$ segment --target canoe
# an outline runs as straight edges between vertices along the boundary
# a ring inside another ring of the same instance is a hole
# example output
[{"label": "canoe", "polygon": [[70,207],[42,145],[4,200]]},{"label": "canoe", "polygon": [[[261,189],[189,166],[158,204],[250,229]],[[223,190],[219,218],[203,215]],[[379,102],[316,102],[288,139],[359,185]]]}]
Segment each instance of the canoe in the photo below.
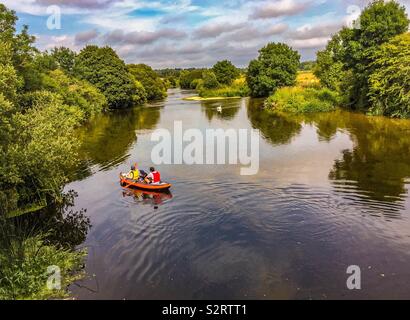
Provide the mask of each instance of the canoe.
[{"label": "canoe", "polygon": [[172,186],[171,184],[164,182],[163,182],[159,184],[148,184],[144,182],[140,182],[133,180],[128,179],[121,176],[120,179],[121,186],[129,188],[130,187],[131,187],[144,190],[153,191],[164,191],[169,190]]}]

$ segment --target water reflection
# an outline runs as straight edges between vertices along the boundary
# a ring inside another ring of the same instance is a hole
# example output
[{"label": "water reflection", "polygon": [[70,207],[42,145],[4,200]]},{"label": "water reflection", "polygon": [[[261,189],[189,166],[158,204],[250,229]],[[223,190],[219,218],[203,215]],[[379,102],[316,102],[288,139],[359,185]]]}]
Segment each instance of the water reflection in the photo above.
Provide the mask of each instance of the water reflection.
[{"label": "water reflection", "polygon": [[135,189],[127,188],[123,188],[123,192],[122,194],[124,198],[132,199],[136,203],[144,205],[148,205],[157,207],[164,204],[173,198],[173,194],[169,191],[163,192],[154,192],[146,191]]},{"label": "water reflection", "polygon": [[83,170],[79,170],[84,178],[91,174],[89,167],[93,165],[99,165],[102,170],[108,170],[114,166],[123,162],[128,158],[127,152],[137,139],[136,134],[136,130],[147,130],[154,129],[160,119],[160,107],[145,107],[126,110],[121,110],[100,115],[96,117],[78,131],[78,137],[82,142],[82,147],[80,151],[80,158],[84,160],[83,166]]},{"label": "water reflection", "polygon": [[231,120],[236,116],[240,109],[241,104],[241,100],[235,99],[227,99],[229,100],[211,101],[201,101],[201,106],[208,120],[211,121],[215,118],[225,120]]},{"label": "water reflection", "polygon": [[329,175],[330,180],[345,182],[347,186],[351,180],[355,182],[358,189],[367,191],[367,195],[373,199],[388,202],[393,202],[404,200],[407,195],[406,180],[410,175],[410,121],[389,119],[381,117],[369,117],[359,114],[345,113],[339,113],[339,126],[349,132],[355,145],[353,150],[345,150],[341,159],[336,161],[333,169]]},{"label": "water reflection", "polygon": [[254,129],[259,129],[264,138],[268,140],[270,143],[275,145],[280,144],[285,144],[290,143],[291,139],[300,133],[302,129],[302,123],[299,119],[273,113],[263,109],[263,101],[259,99],[250,99],[247,106],[248,117]]},{"label": "water reflection", "polygon": [[13,229],[13,236],[17,239],[23,239],[26,237],[33,237],[37,235],[42,235],[47,243],[68,249],[74,249],[85,242],[88,233],[92,226],[89,218],[86,214],[86,210],[81,210],[77,211],[73,210],[75,198],[78,196],[74,191],[69,191],[68,193],[62,194],[61,203],[53,205],[42,211],[24,215],[9,219],[3,227],[8,226]]}]

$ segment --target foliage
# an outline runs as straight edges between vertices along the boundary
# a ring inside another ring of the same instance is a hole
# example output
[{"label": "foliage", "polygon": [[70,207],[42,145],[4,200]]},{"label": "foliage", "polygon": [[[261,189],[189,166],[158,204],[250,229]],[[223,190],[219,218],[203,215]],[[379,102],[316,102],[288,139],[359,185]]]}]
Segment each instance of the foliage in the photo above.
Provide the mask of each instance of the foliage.
[{"label": "foliage", "polygon": [[342,40],[339,34],[335,34],[332,38],[328,43],[326,49],[317,53],[317,62],[313,70],[315,76],[320,79],[321,84],[332,90],[340,91],[341,84],[345,77],[345,73],[343,70],[343,63],[341,62]]},{"label": "foliage", "polygon": [[396,37],[384,44],[376,51],[372,57],[374,61],[371,67],[373,71],[369,78],[370,89],[369,92],[369,99],[371,104],[370,113],[378,115],[384,115],[396,117],[410,117],[410,33],[406,33]]},{"label": "foliage", "polygon": [[202,79],[204,69],[194,69],[190,70],[184,70],[181,72],[179,81],[180,83],[180,87],[183,89],[196,89],[196,87],[198,83],[194,83],[195,80]]},{"label": "foliage", "polygon": [[165,83],[151,67],[147,65],[143,64],[132,64],[127,66],[129,73],[133,75],[136,80],[140,82],[143,86],[145,90],[147,100],[151,101],[152,100],[159,100],[165,98],[167,94],[166,93],[167,88]]},{"label": "foliage", "polygon": [[129,73],[124,62],[118,56],[112,48],[108,47],[101,47],[90,45],[84,48],[78,55],[75,62],[74,74],[81,79],[89,82],[95,86],[103,93],[107,100],[109,107],[113,109],[126,108],[132,106],[134,101],[134,95],[136,94],[135,79]]},{"label": "foliage", "polygon": [[345,104],[354,109],[368,110],[370,106],[369,95],[369,77],[373,73],[376,66],[374,62],[375,53],[381,45],[397,35],[404,33],[408,30],[409,20],[405,12],[405,8],[395,1],[374,0],[363,11],[360,17],[360,28],[343,28],[338,34],[334,36],[327,49],[318,55],[318,66],[315,72],[320,79],[322,83],[332,89],[338,90],[346,95]]},{"label": "foliage", "polygon": [[285,44],[279,43],[270,43],[259,51],[260,53],[258,59],[251,61],[248,68],[247,78],[247,82],[253,97],[266,97],[273,93],[279,88],[285,86],[290,86],[295,83],[297,72],[300,62],[300,55]]},{"label": "foliage", "polygon": [[51,92],[58,93],[62,98],[63,103],[68,106],[77,107],[82,111],[87,119],[95,114],[99,113],[107,107],[107,101],[104,95],[99,92],[100,91],[87,82],[82,80],[67,76],[64,72],[59,69],[47,73],[43,77],[43,88]]},{"label": "foliage", "polygon": [[58,68],[62,69],[65,73],[72,75],[74,71],[75,64],[76,58],[76,53],[70,49],[65,47],[61,47],[57,48],[57,47],[52,50],[51,55],[51,56],[55,62]]},{"label": "foliage", "polygon": [[0,148],[0,156],[2,160],[0,164],[0,197],[4,199],[0,208],[0,214],[5,214],[18,210],[25,210],[30,204],[43,203],[54,203],[59,201],[61,189],[68,180],[68,175],[65,169],[74,165],[78,142],[72,138],[73,130],[82,118],[83,114],[73,107],[63,105],[60,96],[45,91],[33,94],[32,107],[24,112],[16,112],[15,108],[3,101],[1,109],[9,109],[6,114],[9,127],[7,137]]},{"label": "foliage", "polygon": [[300,71],[312,71],[314,68],[316,64],[316,62],[314,61],[303,61],[305,62],[301,62],[299,68]]},{"label": "foliage", "polygon": [[271,109],[277,111],[281,111],[293,113],[329,112],[335,110],[339,103],[339,98],[337,93],[326,88],[317,88],[309,87],[311,88],[297,87],[285,87],[276,91],[266,102],[266,106]]},{"label": "foliage", "polygon": [[206,89],[213,89],[217,88],[220,84],[218,81],[217,77],[213,71],[207,70],[203,72],[203,87]]},{"label": "foliage", "polygon": [[[71,249],[59,247],[48,242],[45,235],[38,234],[32,227],[28,231],[22,228],[20,224],[15,221],[0,216],[0,300],[11,299],[37,299],[64,298],[68,295],[66,287],[83,276],[81,270],[83,266],[83,262],[86,252],[84,251],[72,251]],[[47,280],[51,274],[47,274],[48,267],[57,265],[60,269],[61,281],[61,287],[58,289],[47,288]]]},{"label": "foliage", "polygon": [[212,70],[215,75],[218,82],[223,85],[231,85],[233,81],[239,77],[240,73],[238,69],[233,65],[231,61],[225,60],[217,62],[213,67]]}]

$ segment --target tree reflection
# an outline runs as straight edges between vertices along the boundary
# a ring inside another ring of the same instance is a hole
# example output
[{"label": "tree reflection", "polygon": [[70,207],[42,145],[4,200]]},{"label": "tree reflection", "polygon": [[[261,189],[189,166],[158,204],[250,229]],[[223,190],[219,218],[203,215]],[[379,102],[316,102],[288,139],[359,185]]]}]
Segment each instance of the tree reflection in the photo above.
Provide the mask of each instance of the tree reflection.
[{"label": "tree reflection", "polygon": [[77,195],[73,190],[61,195],[61,201],[43,210],[31,214],[27,214],[13,218],[7,219],[7,227],[22,238],[29,237],[33,237],[37,235],[42,235],[47,243],[63,248],[72,249],[80,245],[84,242],[91,227],[90,219],[85,214],[86,210],[76,211],[70,210],[74,205],[74,201]]},{"label": "tree reflection", "polygon": [[248,113],[248,117],[253,127],[260,130],[265,139],[266,139],[271,143],[275,145],[280,144],[285,144],[290,143],[291,139],[300,133],[302,128],[301,121],[295,117],[282,114],[277,114],[263,109],[263,101],[259,99],[250,99],[247,106]]},{"label": "tree reflection", "polygon": [[397,120],[380,117],[368,117],[360,114],[346,113],[342,114],[344,123],[343,128],[350,133],[355,144],[353,150],[344,150],[342,159],[336,161],[333,170],[329,173],[330,180],[356,181],[359,189],[368,191],[370,197],[376,200],[393,201],[404,197],[402,196],[408,192],[405,187],[406,179],[410,177],[410,120]]},{"label": "tree reflection", "polygon": [[88,168],[90,164],[93,165],[97,164],[104,169],[108,169],[117,164],[122,162],[127,155],[127,152],[136,140],[136,130],[147,130],[154,129],[160,118],[160,109],[156,107],[154,108],[139,108],[124,110],[120,110],[99,115],[83,127],[78,130],[78,137],[82,142],[82,146],[80,152],[80,158],[85,161],[82,170],[78,170],[86,176],[89,176]]}]

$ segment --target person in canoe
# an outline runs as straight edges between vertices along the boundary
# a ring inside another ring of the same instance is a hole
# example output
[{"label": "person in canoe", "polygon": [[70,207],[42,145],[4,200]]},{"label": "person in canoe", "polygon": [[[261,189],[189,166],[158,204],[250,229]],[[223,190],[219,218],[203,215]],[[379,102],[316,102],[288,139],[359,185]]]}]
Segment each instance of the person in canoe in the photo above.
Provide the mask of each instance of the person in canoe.
[{"label": "person in canoe", "polygon": [[140,177],[140,172],[138,168],[137,164],[131,166],[131,169],[129,173],[125,175],[126,178],[132,180],[138,181]]},{"label": "person in canoe", "polygon": [[154,167],[151,167],[150,169],[150,173],[146,176],[145,181],[146,183],[151,184],[157,184],[161,183],[161,176],[159,171],[156,171]]}]

